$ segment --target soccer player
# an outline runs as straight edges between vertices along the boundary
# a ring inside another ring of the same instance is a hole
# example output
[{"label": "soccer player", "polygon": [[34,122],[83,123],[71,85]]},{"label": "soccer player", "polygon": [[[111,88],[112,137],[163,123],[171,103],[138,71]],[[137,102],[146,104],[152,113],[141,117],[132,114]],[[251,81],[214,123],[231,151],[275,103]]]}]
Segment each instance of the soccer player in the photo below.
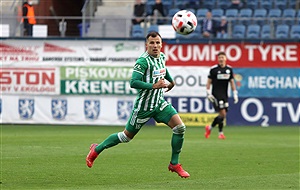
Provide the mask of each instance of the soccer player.
[{"label": "soccer player", "polygon": [[[228,100],[228,84],[230,83],[233,92],[234,104],[238,103],[238,92],[237,92],[233,76],[233,71],[231,67],[226,63],[227,58],[225,52],[218,52],[218,64],[211,67],[208,77],[207,84],[206,83],[207,96],[208,100],[213,103],[214,109],[218,112],[218,116],[214,118],[213,122],[209,125],[205,127],[205,138],[209,138],[211,131],[217,124],[219,129],[219,134],[218,139],[225,139],[224,135],[223,130],[224,123],[223,122],[226,117],[229,105]],[[209,89],[212,85],[212,90]]]},{"label": "soccer player", "polygon": [[184,135],[186,128],[175,108],[164,99],[163,91],[168,92],[174,87],[175,83],[167,69],[165,64],[166,60],[165,54],[161,52],[162,44],[162,38],[158,32],[150,32],[146,37],[146,51],[139,57],[134,66],[131,80],[130,81],[131,88],[139,89],[131,115],[125,127],[124,131],[112,134],[99,144],[92,144],[90,147],[90,151],[86,158],[86,163],[88,167],[92,167],[95,159],[105,149],[113,147],[120,143],[127,143],[132,140],[142,127],[150,118],[154,118],[158,122],[164,123],[172,129],[173,133],[171,141],[172,152],[171,159],[168,169],[172,172],[176,172],[180,177],[185,178],[190,177],[189,173],[184,170],[179,162],[179,154],[181,151],[184,139]]}]

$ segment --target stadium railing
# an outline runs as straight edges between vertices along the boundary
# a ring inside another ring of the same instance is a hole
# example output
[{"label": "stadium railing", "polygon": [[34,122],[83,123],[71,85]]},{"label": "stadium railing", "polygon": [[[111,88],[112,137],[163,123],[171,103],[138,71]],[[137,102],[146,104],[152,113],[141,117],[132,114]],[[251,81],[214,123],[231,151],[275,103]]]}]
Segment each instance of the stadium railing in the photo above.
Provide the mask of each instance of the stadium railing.
[{"label": "stadium railing", "polygon": [[[132,29],[131,19],[134,17],[122,18],[114,18],[108,17],[94,18],[96,17],[85,15],[87,16],[36,16],[37,25],[47,25],[48,22],[56,23],[55,27],[48,27],[47,35],[44,37],[72,37],[67,35],[67,33],[77,33],[77,37],[85,37],[120,38],[131,38],[131,27]],[[258,21],[264,25],[270,25],[271,31],[273,31],[271,35],[271,39],[275,39],[274,31],[276,31],[277,25],[281,24],[288,22],[289,29],[291,29],[293,25],[299,25],[300,23],[299,17],[289,18],[279,17],[281,18],[258,18],[252,17],[250,18],[228,18],[228,33],[229,39],[232,38],[232,30],[234,25],[236,25],[232,23],[242,23],[244,19],[251,20],[250,24],[254,24]],[[23,35],[23,23],[19,22],[22,18],[17,16],[9,16],[3,15],[1,18],[1,22],[2,28],[9,28],[9,35],[7,36],[2,34],[6,31],[1,31],[0,37],[27,37]],[[149,25],[151,25],[151,17],[145,17],[145,21],[149,23],[143,25],[145,33],[148,29]],[[165,19],[166,23],[164,24],[169,24],[170,18],[168,17],[158,18],[161,19]],[[81,23],[76,26],[69,25],[69,23],[74,22]],[[13,20],[16,22],[5,22],[9,20]],[[201,22],[197,23],[201,26]],[[197,21],[201,21],[201,18],[200,19]]]}]

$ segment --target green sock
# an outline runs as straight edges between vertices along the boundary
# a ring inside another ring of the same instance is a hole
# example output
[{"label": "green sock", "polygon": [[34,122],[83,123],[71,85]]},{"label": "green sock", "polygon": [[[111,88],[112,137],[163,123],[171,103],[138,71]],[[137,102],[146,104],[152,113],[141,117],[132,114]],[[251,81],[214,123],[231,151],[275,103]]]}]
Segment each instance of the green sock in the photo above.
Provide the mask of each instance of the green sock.
[{"label": "green sock", "polygon": [[179,163],[179,154],[181,151],[184,139],[183,134],[175,134],[173,133],[171,142],[172,150],[171,162],[174,166],[175,165]]},{"label": "green sock", "polygon": [[95,148],[95,150],[98,154],[102,152],[103,150],[114,146],[120,143],[121,142],[118,137],[118,133],[113,133],[115,134],[112,134],[109,136],[101,143]]}]

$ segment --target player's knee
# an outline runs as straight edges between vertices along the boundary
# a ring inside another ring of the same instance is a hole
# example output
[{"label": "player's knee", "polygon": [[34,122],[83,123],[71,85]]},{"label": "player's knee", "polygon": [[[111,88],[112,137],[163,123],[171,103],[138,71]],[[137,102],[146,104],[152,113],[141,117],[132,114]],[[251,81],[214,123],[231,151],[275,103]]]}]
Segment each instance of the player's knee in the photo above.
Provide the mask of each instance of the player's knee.
[{"label": "player's knee", "polygon": [[124,132],[123,130],[123,132],[119,132],[118,135],[118,137],[122,144],[123,143],[127,143],[131,141],[132,139],[126,136],[126,134]]},{"label": "player's knee", "polygon": [[172,129],[174,134],[184,134],[186,130],[186,126],[182,123],[183,124],[180,124],[176,126]]},{"label": "player's knee", "polygon": [[218,124],[222,124],[224,120],[224,117],[222,117],[218,116],[217,118],[217,122]]}]

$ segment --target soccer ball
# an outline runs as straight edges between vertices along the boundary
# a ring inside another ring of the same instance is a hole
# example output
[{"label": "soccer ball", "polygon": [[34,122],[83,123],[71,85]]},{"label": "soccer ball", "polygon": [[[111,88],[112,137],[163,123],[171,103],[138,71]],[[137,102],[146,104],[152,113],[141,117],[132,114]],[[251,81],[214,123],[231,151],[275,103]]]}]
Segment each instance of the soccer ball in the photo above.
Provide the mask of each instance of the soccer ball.
[{"label": "soccer ball", "polygon": [[173,16],[172,21],[172,25],[175,31],[180,34],[185,35],[187,35],[191,33],[196,29],[197,23],[197,19],[195,15],[190,11],[186,10],[183,10],[179,11]]}]

